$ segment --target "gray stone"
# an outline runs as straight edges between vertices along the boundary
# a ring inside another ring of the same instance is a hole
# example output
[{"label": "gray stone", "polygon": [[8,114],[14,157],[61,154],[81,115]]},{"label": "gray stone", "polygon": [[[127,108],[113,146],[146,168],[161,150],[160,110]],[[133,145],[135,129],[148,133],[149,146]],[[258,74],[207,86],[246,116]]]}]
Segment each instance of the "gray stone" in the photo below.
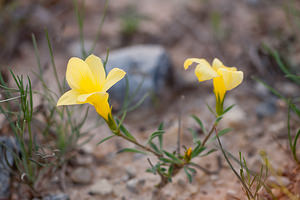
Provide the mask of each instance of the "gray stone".
[{"label": "gray stone", "polygon": [[134,167],[130,166],[131,167],[126,167],[126,174],[128,175],[128,179],[131,179],[135,177],[137,172],[136,173],[136,169]]},{"label": "gray stone", "polygon": [[74,183],[81,184],[87,184],[91,183],[93,175],[92,171],[88,168],[84,167],[78,167],[80,168],[76,168],[71,174],[71,178]]},{"label": "gray stone", "polygon": [[254,87],[256,95],[262,99],[269,98],[271,94],[267,87],[266,87],[262,84],[258,82],[255,82]]},{"label": "gray stone", "polygon": [[9,197],[10,193],[10,174],[9,170],[10,170],[8,165],[12,166],[14,161],[13,154],[13,150],[14,152],[17,148],[18,150],[15,140],[10,137],[8,137],[2,136],[4,137],[0,137],[0,199],[4,198],[4,199]]},{"label": "gray stone", "polygon": [[259,118],[261,118],[271,116],[277,112],[277,110],[276,99],[274,98],[270,98],[265,101],[259,104],[258,105],[256,108],[256,113]]},{"label": "gray stone", "polygon": [[132,179],[130,180],[126,183],[126,185],[127,189],[132,192],[135,193],[139,193],[139,191],[143,188],[141,187],[145,184],[145,180],[144,179],[140,180],[136,179]]},{"label": "gray stone", "polygon": [[113,187],[111,183],[106,179],[101,179],[95,183],[90,189],[90,190],[89,194],[94,195],[106,196],[112,194],[113,192]]},{"label": "gray stone", "polygon": [[70,200],[69,196],[66,194],[62,194],[64,193],[60,194],[56,194],[50,195],[43,197],[43,200]]},{"label": "gray stone", "polygon": [[[146,93],[150,92],[155,95],[160,95],[163,91],[168,82],[170,82],[172,78],[172,71],[171,64],[170,60],[166,51],[162,46],[156,45],[137,45],[113,51],[109,53],[109,57],[108,62],[106,66],[108,72],[113,68],[117,67],[126,71],[129,84],[129,96],[132,97],[136,90],[140,87],[133,100],[133,102],[136,102],[142,98]],[[120,103],[124,102],[126,84],[126,80],[124,79],[110,89],[110,93],[113,99],[118,101]],[[150,100],[149,96],[147,102]]]}]

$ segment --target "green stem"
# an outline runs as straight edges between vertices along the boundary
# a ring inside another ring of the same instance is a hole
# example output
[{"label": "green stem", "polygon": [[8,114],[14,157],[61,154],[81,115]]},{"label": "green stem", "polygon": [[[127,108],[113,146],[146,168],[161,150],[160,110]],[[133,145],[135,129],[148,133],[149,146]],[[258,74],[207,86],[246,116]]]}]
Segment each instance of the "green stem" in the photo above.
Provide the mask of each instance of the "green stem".
[{"label": "green stem", "polygon": [[217,130],[215,129],[217,139],[221,150],[223,154],[226,161],[234,173],[240,181],[242,184],[244,188],[251,197],[253,200],[254,198],[254,197],[249,189],[242,179],[234,168],[229,160],[229,159],[226,154],[225,150],[224,150],[220,140],[218,134]]},{"label": "green stem", "polygon": [[157,157],[160,158],[162,157],[162,155],[154,151],[148,147],[141,144],[137,141],[135,140],[131,140],[133,139],[129,138],[121,133],[120,129],[117,125],[114,119],[110,116],[109,116],[107,121],[106,122],[113,133],[114,134],[117,136],[118,136],[128,141],[151,153]]}]

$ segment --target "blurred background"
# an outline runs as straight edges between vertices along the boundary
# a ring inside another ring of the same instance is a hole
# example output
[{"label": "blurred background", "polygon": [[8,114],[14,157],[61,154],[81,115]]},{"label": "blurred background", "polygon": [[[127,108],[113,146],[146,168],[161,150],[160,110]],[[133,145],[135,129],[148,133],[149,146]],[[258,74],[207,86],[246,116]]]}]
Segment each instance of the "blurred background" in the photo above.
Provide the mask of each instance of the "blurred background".
[{"label": "blurred background", "polygon": [[[29,75],[32,79],[34,90],[41,87],[34,72],[38,71],[32,39],[34,33],[37,42],[43,74],[51,89],[60,92],[53,82],[54,78],[45,30],[47,30],[52,47],[59,78],[64,80],[68,59],[74,56],[83,58],[91,52],[105,60],[109,48],[108,67],[119,67],[127,71],[132,94],[139,87],[139,91],[133,101],[138,102],[147,92],[151,92],[142,107],[142,111],[136,111],[128,116],[126,121],[134,132],[144,140],[146,132],[155,128],[160,121],[165,121],[171,148],[178,128],[178,116],[182,115],[184,127],[195,126],[189,118],[190,114],[197,114],[205,122],[211,123],[213,118],[204,103],[214,105],[214,96],[211,82],[198,83],[193,70],[184,71],[183,66],[185,59],[193,57],[206,59],[210,62],[217,57],[227,66],[233,66],[244,72],[244,82],[229,94],[225,105],[237,104],[230,115],[224,121],[222,126],[236,128],[235,136],[224,142],[232,152],[245,151],[254,167],[259,160],[258,149],[264,147],[271,156],[278,147],[273,138],[286,139],[286,104],[268,91],[264,86],[252,78],[256,76],[278,90],[283,96],[294,97],[299,96],[299,87],[285,77],[285,69],[294,74],[300,74],[300,2],[296,0],[169,0],[109,0],[95,0],[77,1],[41,0],[0,0],[0,68],[5,81],[12,84],[13,80],[9,73],[10,68],[17,74]],[[117,166],[127,162],[128,166],[134,165],[137,174],[141,174],[147,163],[141,164],[140,160],[130,155],[120,160],[113,160],[104,156],[126,145],[118,141],[112,146],[103,144],[107,149],[94,146],[101,137],[99,130],[107,133],[108,129],[99,128],[90,132],[98,134],[87,148],[97,161],[93,162],[97,169],[113,171]],[[213,182],[204,186],[203,180],[196,180],[196,184],[185,192],[186,199],[196,198],[218,199],[228,195],[228,188],[239,189],[238,183],[220,184],[208,179]],[[121,109],[124,95],[125,81],[112,89],[113,108],[116,112]],[[123,188],[125,196],[134,199],[142,199],[140,194],[130,192]],[[118,175],[103,175],[105,172],[96,172],[98,177],[106,176],[111,181],[119,179]],[[181,187],[182,182],[178,181],[174,186],[170,186],[168,190],[173,191]],[[285,154],[273,156],[274,163],[280,162]],[[140,190],[147,191],[155,181],[153,179]],[[219,184],[219,193],[215,194],[211,188],[215,184]],[[171,199],[176,199],[176,193],[167,192]],[[35,98],[35,108],[42,102],[39,98]],[[97,114],[91,110],[90,119],[97,118]],[[184,136],[183,143],[188,143],[190,136]],[[214,166],[216,161],[212,161],[206,166]],[[224,179],[231,176],[229,171]],[[105,160],[103,165],[99,160]],[[232,147],[233,142],[238,145]],[[114,167],[107,165],[114,163]],[[81,188],[77,191],[86,191]]]}]

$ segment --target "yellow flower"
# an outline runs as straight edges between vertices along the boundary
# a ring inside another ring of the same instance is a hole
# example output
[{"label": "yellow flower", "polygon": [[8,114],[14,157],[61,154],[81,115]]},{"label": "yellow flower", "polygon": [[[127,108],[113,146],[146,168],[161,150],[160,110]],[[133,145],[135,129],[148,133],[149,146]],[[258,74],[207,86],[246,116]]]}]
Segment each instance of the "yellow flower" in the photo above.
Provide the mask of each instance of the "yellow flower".
[{"label": "yellow flower", "polygon": [[184,158],[185,161],[188,162],[191,160],[192,148],[191,147],[189,148],[185,151]]},{"label": "yellow flower", "polygon": [[92,54],[84,60],[76,57],[72,57],[69,61],[67,67],[66,75],[66,79],[71,89],[62,95],[57,102],[57,106],[65,105],[69,105],[80,104],[88,103],[94,106],[99,115],[103,117],[107,121],[111,113],[111,109],[109,105],[108,100],[109,95],[106,91],[125,76],[126,73],[122,70],[118,68],[115,68],[110,71],[106,77],[106,73],[100,58]]},{"label": "yellow flower", "polygon": [[195,69],[195,74],[200,82],[203,81],[213,79],[214,91],[217,101],[217,114],[221,114],[223,107],[223,103],[226,92],[236,87],[242,82],[243,78],[243,72],[241,71],[236,71],[238,70],[234,67],[228,67],[224,66],[222,62],[218,59],[216,57],[213,61],[212,66],[204,59],[193,58],[189,58],[184,62],[184,66],[185,70],[193,63],[197,63],[197,65]]}]

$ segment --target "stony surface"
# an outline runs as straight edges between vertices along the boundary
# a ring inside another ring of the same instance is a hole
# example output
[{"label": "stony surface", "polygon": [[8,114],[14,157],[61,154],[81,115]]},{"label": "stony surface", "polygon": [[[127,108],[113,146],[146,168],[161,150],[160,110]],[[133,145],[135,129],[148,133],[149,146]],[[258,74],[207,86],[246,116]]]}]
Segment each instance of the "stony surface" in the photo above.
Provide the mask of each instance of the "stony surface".
[{"label": "stony surface", "polygon": [[[110,71],[112,68],[117,67],[122,69],[126,71],[129,84],[129,96],[131,97],[139,87],[139,89],[133,101],[136,102],[143,97],[146,93],[150,92],[157,95],[162,93],[167,83],[171,80],[172,76],[172,72],[171,63],[167,52],[162,46],[158,45],[138,45],[116,50],[109,52],[109,59],[107,65],[107,71]],[[126,84],[126,80],[124,79],[110,90],[112,97],[121,102],[124,100]]]},{"label": "stony surface", "polygon": [[[15,141],[11,138],[9,137],[1,136],[0,139],[0,199],[3,198],[8,198],[8,197],[10,194],[10,176],[8,164],[11,166],[13,164],[13,160],[14,160],[12,152],[15,151],[16,147]],[[4,146],[5,148],[5,149],[3,148]],[[6,156],[6,160],[5,158]]]},{"label": "stony surface", "polygon": [[144,180],[133,179],[129,180],[126,184],[128,190],[135,193],[139,193],[139,192],[144,184],[145,182],[145,180]]},{"label": "stony surface", "polygon": [[93,173],[92,173],[91,169],[90,169],[86,167],[80,167],[76,168],[73,172],[72,170],[71,177],[71,178],[74,183],[81,184],[87,184],[91,183],[93,177]]},{"label": "stony surface", "polygon": [[[191,135],[187,129],[192,128],[197,130],[201,139],[204,135],[189,115],[195,114],[200,117],[208,130],[214,122],[214,116],[207,110],[206,103],[214,109],[214,98],[212,81],[198,82],[193,69],[184,71],[183,62],[187,57],[204,58],[211,62],[216,56],[229,66],[235,66],[244,72],[245,80],[240,86],[227,93],[225,103],[230,104],[229,99],[233,97],[237,107],[225,115],[217,130],[225,128],[236,128],[221,139],[225,148],[236,157],[240,151],[246,158],[250,169],[259,171],[261,164],[260,152],[265,150],[272,165],[284,172],[290,170],[285,165],[293,165],[290,154],[286,153],[287,135],[286,124],[287,106],[284,102],[274,110],[272,106],[262,104],[262,109],[257,106],[270,100],[270,92],[250,78],[253,75],[262,79],[289,97],[299,93],[299,86],[285,80],[274,59],[260,46],[264,43],[279,51],[280,56],[288,62],[291,55],[296,56],[299,64],[299,38],[298,29],[294,29],[292,17],[287,15],[286,2],[278,1],[244,0],[240,1],[224,0],[213,0],[209,1],[193,0],[186,1],[176,0],[125,0],[121,1],[110,1],[106,19],[94,54],[98,56],[105,53],[107,48],[111,48],[111,60],[115,50],[120,52],[127,45],[160,44],[170,56],[176,75],[174,86],[183,80],[190,81],[192,87],[186,85],[178,90],[170,91],[169,100],[157,99],[162,106],[157,109],[153,108],[143,112],[129,113],[125,121],[126,126],[140,141],[145,143],[149,134],[155,130],[160,122],[164,122],[166,131],[164,142],[166,149],[175,150],[178,130],[178,116],[181,112],[182,132],[182,145],[193,146]],[[111,134],[105,125],[94,129],[89,133],[94,135],[87,152],[95,155],[91,164],[94,170],[93,181],[105,179],[107,184],[113,186],[113,192],[105,196],[89,195],[91,185],[74,184],[66,177],[67,192],[71,199],[111,199],[150,200],[160,177],[144,172],[149,165],[146,156],[138,157],[134,153],[114,154],[124,147],[134,147],[119,139],[115,138],[96,147],[97,142]],[[188,184],[185,174],[182,170],[156,199],[177,200],[221,200],[246,199],[240,184],[224,160],[218,151],[206,157],[197,158],[194,162],[218,174],[210,175],[198,170],[192,184]],[[51,11],[58,10],[53,16],[57,23],[53,23],[60,31],[49,35],[53,44],[54,55],[60,81],[64,79],[68,59],[73,56],[81,56],[78,27],[70,1],[51,1]],[[84,39],[87,50],[90,46],[98,27],[104,1],[92,0],[85,2]],[[27,39],[25,45],[17,45],[19,53],[12,60],[6,59],[18,74],[28,75],[32,71],[37,71],[36,63],[33,46]],[[45,76],[49,85],[56,92],[53,74],[50,66],[49,51],[43,34],[37,36],[41,57],[42,66],[45,66]],[[124,37],[124,22],[128,22],[122,14],[133,13],[140,17],[137,29],[130,37]],[[299,193],[299,176],[296,183],[293,177],[299,174],[299,170],[292,176],[287,176],[291,183],[288,187],[292,186],[291,193]],[[153,62],[148,54],[136,52],[134,60]],[[152,77],[146,77],[145,91],[152,90],[155,86]],[[142,71],[142,75],[138,74],[133,84],[135,88],[144,76],[153,74]],[[298,123],[292,114],[292,129],[298,130]],[[126,166],[136,170],[134,178],[126,171]],[[86,123],[90,123],[94,119],[100,117],[91,109],[95,115],[87,119]],[[79,166],[67,166],[68,175]],[[137,183],[142,178],[146,183],[140,189]],[[299,1],[289,1],[296,3],[290,8],[299,8]],[[82,112],[74,112],[74,117],[82,117]],[[282,196],[282,192],[274,188],[274,194]],[[114,93],[112,100],[123,100]],[[122,63],[116,62],[113,67],[122,67]],[[116,90],[124,95],[124,89]],[[53,190],[60,188],[57,183]],[[180,101],[181,96],[185,96],[184,101]],[[138,188],[139,193],[131,192]],[[257,110],[263,114],[257,115]],[[155,158],[149,157],[155,163]],[[210,143],[212,148],[216,144]]]},{"label": "stony surface", "polygon": [[66,194],[51,194],[53,195],[49,195],[42,198],[42,200],[70,200],[69,196]]},{"label": "stony surface", "polygon": [[100,179],[102,180],[98,180],[95,184],[90,187],[89,192],[92,195],[96,195],[105,196],[109,195],[113,193],[113,185],[106,179]]}]

